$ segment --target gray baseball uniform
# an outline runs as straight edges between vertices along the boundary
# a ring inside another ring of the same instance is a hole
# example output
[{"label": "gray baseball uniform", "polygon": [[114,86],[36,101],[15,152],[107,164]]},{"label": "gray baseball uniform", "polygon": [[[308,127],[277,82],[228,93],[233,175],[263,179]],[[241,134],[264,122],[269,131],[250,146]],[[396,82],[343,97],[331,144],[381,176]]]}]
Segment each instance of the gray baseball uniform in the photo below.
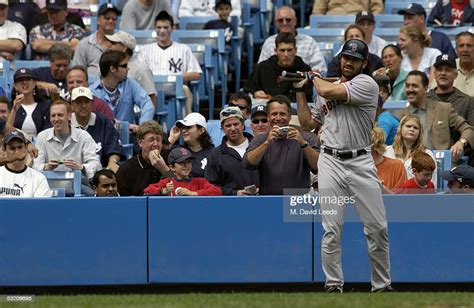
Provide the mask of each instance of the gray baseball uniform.
[{"label": "gray baseball uniform", "polygon": [[[316,101],[316,109],[315,119],[323,124],[321,136],[322,151],[318,161],[318,170],[320,201],[322,213],[326,210],[334,210],[326,213],[337,213],[333,215],[323,215],[322,222],[324,233],[321,246],[322,265],[326,278],[326,287],[337,286],[342,287],[344,283],[341,260],[341,244],[344,208],[335,204],[333,198],[354,197],[354,205],[359,216],[364,225],[364,233],[367,239],[369,255],[372,267],[371,283],[373,291],[383,289],[391,284],[388,237],[386,216],[382,196],[381,183],[377,176],[374,162],[370,154],[371,138],[371,133],[374,122],[378,96],[378,87],[376,83],[369,75],[361,74],[344,83],[348,97],[347,102],[343,102],[325,99],[319,96]],[[336,154],[351,155],[351,157],[341,158]]]}]

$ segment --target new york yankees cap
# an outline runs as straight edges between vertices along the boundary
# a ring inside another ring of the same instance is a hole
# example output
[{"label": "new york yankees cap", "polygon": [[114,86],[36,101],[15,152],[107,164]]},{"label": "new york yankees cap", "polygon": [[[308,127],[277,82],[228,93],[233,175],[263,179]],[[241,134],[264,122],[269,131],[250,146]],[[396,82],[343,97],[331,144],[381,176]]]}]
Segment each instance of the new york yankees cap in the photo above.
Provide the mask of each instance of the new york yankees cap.
[{"label": "new york yankees cap", "polygon": [[372,22],[373,23],[375,23],[375,19],[373,13],[365,11],[360,11],[362,12],[357,13],[355,21],[356,24],[361,21],[364,20],[368,20]]},{"label": "new york yankees cap", "polygon": [[68,4],[67,1],[68,0],[46,0],[46,7],[47,9],[60,10],[66,9]]},{"label": "new york yankees cap", "polygon": [[426,11],[423,6],[417,3],[413,3],[409,5],[408,8],[402,9],[397,12],[398,15],[407,15],[405,14],[411,15],[415,15],[424,16],[426,20]]},{"label": "new york yankees cap", "polygon": [[168,164],[171,164],[177,162],[182,162],[188,159],[194,159],[194,158],[189,150],[183,147],[177,147],[172,150],[171,151],[168,157]]},{"label": "new york yankees cap", "polygon": [[93,96],[91,91],[89,88],[85,87],[76,87],[78,88],[74,88],[71,93],[71,101],[73,101],[80,97],[85,97],[91,100],[93,100]]},{"label": "new york yankees cap", "polygon": [[451,181],[458,181],[464,185],[468,185],[472,188],[474,188],[474,167],[472,167],[468,165],[461,165],[456,167],[455,167],[450,170],[441,172],[441,175],[444,180]]},{"label": "new york yankees cap", "polygon": [[12,131],[4,136],[3,141],[3,142],[5,145],[10,143],[12,140],[17,139],[23,141],[21,142],[25,142],[25,138],[23,134],[21,132],[17,131]]},{"label": "new york yankees cap", "polygon": [[252,107],[251,114],[251,119],[253,119],[254,115],[261,113],[262,114],[267,115],[267,109],[265,105],[259,105],[253,108]]},{"label": "new york yankees cap", "polygon": [[455,69],[457,68],[457,66],[455,60],[452,56],[450,56],[447,54],[443,54],[438,56],[437,56],[436,60],[434,64],[434,67],[437,68],[442,65],[447,65]]},{"label": "new york yankees cap", "polygon": [[16,83],[17,79],[24,78],[31,78],[36,79],[34,74],[32,70],[27,68],[21,68],[16,71],[14,75],[14,80]]},{"label": "new york yankees cap", "polygon": [[97,15],[98,16],[104,15],[106,12],[110,10],[115,12],[119,17],[121,14],[120,10],[112,3],[105,3],[101,5],[98,10]]}]

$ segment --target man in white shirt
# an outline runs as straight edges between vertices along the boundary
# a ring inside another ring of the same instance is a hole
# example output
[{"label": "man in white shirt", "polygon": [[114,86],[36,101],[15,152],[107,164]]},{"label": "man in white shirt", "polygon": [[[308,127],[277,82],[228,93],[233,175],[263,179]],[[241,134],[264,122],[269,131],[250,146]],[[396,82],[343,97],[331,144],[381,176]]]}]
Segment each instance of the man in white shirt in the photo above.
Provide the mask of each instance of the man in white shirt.
[{"label": "man in white shirt", "polygon": [[28,153],[26,140],[22,132],[14,131],[5,135],[3,141],[4,145],[3,145],[8,161],[8,163],[0,168],[0,197],[16,197],[20,198],[25,197],[50,197],[52,194],[45,176],[38,171],[26,166],[25,159]]},{"label": "man in white shirt", "polygon": [[7,60],[11,61],[15,59],[15,55],[19,57],[19,54],[23,49],[27,43],[26,31],[24,27],[19,23],[7,20],[8,8],[9,0],[0,0],[0,61]]}]

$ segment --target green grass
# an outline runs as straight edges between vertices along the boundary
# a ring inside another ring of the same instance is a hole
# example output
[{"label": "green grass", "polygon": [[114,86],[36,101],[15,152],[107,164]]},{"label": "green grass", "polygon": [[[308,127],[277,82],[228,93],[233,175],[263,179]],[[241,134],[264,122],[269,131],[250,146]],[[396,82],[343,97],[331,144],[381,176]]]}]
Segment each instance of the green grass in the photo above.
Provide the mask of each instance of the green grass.
[{"label": "green grass", "polygon": [[443,293],[400,293],[385,294],[356,293],[336,294],[314,293],[235,293],[201,294],[196,293],[182,294],[113,295],[88,295],[66,296],[37,296],[34,303],[0,303],[0,307],[80,307],[158,307],[162,308],[169,307],[264,307],[272,308],[277,307],[313,307],[317,306],[346,307],[393,307],[408,306],[412,307],[427,306],[474,306],[474,293],[459,293],[455,292]]}]

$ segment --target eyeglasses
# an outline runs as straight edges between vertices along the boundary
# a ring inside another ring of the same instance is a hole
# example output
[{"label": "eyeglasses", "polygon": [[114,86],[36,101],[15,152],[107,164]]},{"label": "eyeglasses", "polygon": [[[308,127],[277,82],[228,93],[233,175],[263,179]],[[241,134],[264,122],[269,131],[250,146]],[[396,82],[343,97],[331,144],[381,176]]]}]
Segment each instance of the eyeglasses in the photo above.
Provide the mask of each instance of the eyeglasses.
[{"label": "eyeglasses", "polygon": [[225,117],[232,115],[234,115],[240,112],[240,111],[233,109],[228,109],[230,110],[225,109],[221,111],[221,115]]},{"label": "eyeglasses", "polygon": [[128,67],[128,63],[123,63],[125,64],[120,64],[117,66],[125,69]]},{"label": "eyeglasses", "polygon": [[259,124],[260,122],[263,123],[268,123],[268,119],[266,118],[262,118],[258,119],[253,119],[252,122],[254,124]]},{"label": "eyeglasses", "polygon": [[283,23],[285,21],[287,23],[289,23],[293,20],[290,18],[281,18],[277,19],[278,24],[279,23]]},{"label": "eyeglasses", "polygon": [[238,107],[241,111],[242,109],[242,111],[247,109],[247,108],[246,106],[242,106],[234,104],[229,104],[230,107]]}]

